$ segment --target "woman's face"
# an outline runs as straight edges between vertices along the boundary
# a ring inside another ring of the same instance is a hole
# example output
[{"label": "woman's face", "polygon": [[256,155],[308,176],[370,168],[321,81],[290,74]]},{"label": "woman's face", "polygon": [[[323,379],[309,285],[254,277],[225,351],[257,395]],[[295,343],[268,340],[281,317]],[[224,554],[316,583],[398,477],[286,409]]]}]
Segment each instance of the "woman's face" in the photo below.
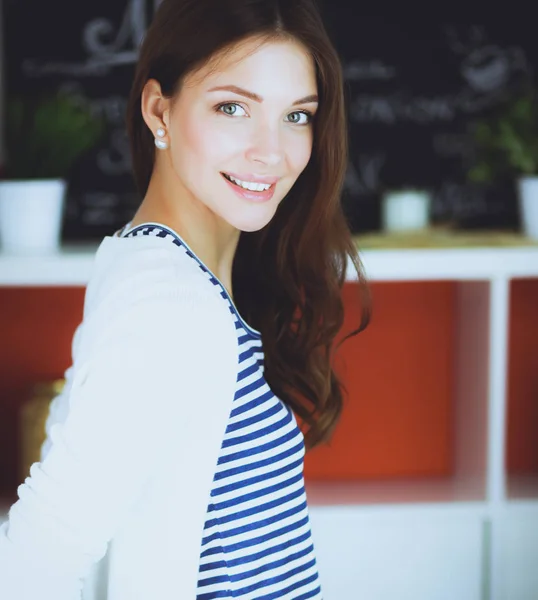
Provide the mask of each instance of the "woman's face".
[{"label": "woman's face", "polygon": [[179,194],[186,193],[230,225],[240,231],[257,231],[269,223],[279,205],[308,163],[311,154],[313,139],[312,119],[317,107],[317,91],[315,69],[312,59],[302,46],[292,41],[267,42],[262,44],[256,40],[248,40],[218,61],[187,77],[170,110],[167,134],[169,143],[168,162],[178,180]]}]

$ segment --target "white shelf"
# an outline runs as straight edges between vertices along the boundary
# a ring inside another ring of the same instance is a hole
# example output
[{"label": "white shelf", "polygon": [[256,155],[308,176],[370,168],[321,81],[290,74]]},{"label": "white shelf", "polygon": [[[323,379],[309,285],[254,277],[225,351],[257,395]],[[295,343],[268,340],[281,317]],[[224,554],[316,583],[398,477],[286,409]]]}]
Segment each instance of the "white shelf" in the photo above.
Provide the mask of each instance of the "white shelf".
[{"label": "white shelf", "polygon": [[347,482],[337,481],[308,481],[306,485],[309,504],[315,506],[376,505],[395,505],[426,504],[431,505],[469,503],[473,504],[486,502],[484,481],[477,478],[457,476],[451,477],[425,477],[419,478],[409,478],[363,481],[351,481]]},{"label": "white shelf", "polygon": [[77,244],[65,245],[57,252],[48,254],[36,255],[29,254],[25,255],[8,254],[0,251],[0,286],[86,286],[90,277],[95,255],[99,244]]},{"label": "white shelf", "polygon": [[[371,281],[457,280],[490,280],[499,278],[538,277],[538,247],[477,248],[371,249],[360,251],[367,278]],[[85,286],[89,280],[96,250],[99,244],[66,244],[57,253],[45,255],[12,255],[0,252],[0,286]],[[348,281],[356,279],[353,267],[350,262]]]},{"label": "white shelf", "polygon": [[367,278],[376,281],[435,280],[480,280],[501,278],[538,277],[538,245],[537,247],[479,248],[400,249],[394,250],[364,250],[361,254]]}]

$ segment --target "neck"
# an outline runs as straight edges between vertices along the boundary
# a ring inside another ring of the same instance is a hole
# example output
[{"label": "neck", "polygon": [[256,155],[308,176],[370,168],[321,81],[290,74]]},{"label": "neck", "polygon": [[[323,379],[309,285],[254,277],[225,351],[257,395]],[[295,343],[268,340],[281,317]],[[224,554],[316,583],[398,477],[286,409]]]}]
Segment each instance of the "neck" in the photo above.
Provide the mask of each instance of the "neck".
[{"label": "neck", "polygon": [[234,228],[225,222],[202,203],[185,190],[172,194],[164,192],[174,187],[161,184],[158,178],[153,176],[144,199],[135,214],[132,221],[133,226],[150,221],[159,222],[170,227],[180,235],[198,257],[222,283],[232,298],[232,267],[236,249],[239,241],[240,231]]}]

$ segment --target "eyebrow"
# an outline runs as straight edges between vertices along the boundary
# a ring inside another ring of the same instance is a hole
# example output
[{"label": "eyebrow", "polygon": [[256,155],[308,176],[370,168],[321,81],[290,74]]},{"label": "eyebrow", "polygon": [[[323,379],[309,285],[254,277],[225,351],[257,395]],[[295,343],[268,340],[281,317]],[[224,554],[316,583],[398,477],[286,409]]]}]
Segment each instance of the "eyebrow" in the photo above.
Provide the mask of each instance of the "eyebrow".
[{"label": "eyebrow", "polygon": [[[263,98],[259,95],[234,85],[226,85],[224,86],[220,86],[214,87],[208,90],[208,92],[219,91],[228,91],[240,95],[244,96],[253,100],[260,103],[263,102]],[[292,103],[293,106],[301,104],[317,102],[319,101],[318,95],[312,94],[297,100]]]}]

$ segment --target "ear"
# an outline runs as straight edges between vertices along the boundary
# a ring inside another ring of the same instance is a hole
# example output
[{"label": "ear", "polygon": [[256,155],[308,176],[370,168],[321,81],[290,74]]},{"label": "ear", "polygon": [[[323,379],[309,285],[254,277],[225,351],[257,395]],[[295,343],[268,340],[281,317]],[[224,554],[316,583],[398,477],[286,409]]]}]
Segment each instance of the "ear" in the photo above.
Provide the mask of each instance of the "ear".
[{"label": "ear", "polygon": [[171,99],[165,97],[162,93],[160,83],[154,79],[149,79],[146,83],[142,92],[141,101],[141,109],[142,115],[146,124],[155,137],[158,128],[164,128],[168,135],[169,116]]}]

